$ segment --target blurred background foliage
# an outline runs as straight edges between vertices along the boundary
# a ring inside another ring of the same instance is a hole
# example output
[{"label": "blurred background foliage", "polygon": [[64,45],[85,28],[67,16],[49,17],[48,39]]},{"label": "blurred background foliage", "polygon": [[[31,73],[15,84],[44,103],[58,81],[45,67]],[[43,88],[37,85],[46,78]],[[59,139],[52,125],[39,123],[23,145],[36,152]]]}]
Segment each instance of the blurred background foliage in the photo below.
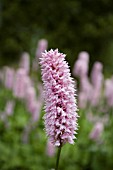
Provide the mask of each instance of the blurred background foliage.
[{"label": "blurred background foliage", "polygon": [[13,1],[5,0],[0,0],[0,65],[12,63],[17,61],[20,55],[24,51],[28,51],[31,55],[34,55],[34,50],[36,46],[37,42],[40,38],[46,38],[49,43],[49,48],[58,48],[62,51],[67,54],[70,65],[73,66],[74,62],[77,57],[78,51],[85,50],[89,52],[91,56],[91,64],[96,60],[103,62],[105,72],[113,73],[113,36],[113,1],[111,0],[57,0],[58,1],[49,0],[45,1],[41,0],[11,0]]},{"label": "blurred background foliage", "polygon": [[[27,140],[25,143],[23,140],[26,125],[29,127],[30,115],[25,106],[24,101],[18,99],[13,97],[10,90],[6,89],[1,85],[2,89],[0,92],[0,110],[4,110],[3,108],[7,100],[10,99],[14,99],[16,104],[14,110],[14,114],[10,115],[7,118],[8,121],[5,122],[0,120],[0,135],[1,133],[0,140],[0,169],[3,170],[39,170],[37,169],[44,170],[46,169],[51,170],[55,167],[56,155],[48,156],[46,151],[47,147],[46,142],[47,144],[47,139],[45,133],[43,129],[44,127],[42,119],[43,113],[44,115],[43,109],[41,113],[40,120],[34,124],[32,124],[30,132]],[[113,126],[113,116],[112,112],[107,113],[110,119],[109,123],[104,126],[104,130],[101,137],[97,141],[90,139],[89,135],[93,128],[93,123],[87,119],[88,110],[80,109],[79,113],[80,117],[79,122],[79,132],[77,135],[77,139],[74,145],[67,144],[63,146],[61,154],[60,165],[59,169],[66,170],[101,170],[99,169],[108,170],[113,170],[113,136],[111,130]],[[93,115],[102,118],[107,114],[101,112],[96,111]],[[97,134],[98,137],[98,131]]]}]

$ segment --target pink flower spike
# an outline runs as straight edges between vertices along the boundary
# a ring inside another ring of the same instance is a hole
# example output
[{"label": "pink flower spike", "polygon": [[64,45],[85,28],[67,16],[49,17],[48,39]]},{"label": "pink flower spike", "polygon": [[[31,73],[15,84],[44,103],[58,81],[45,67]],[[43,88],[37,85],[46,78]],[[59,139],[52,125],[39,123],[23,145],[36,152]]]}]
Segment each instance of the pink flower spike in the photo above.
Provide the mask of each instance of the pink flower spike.
[{"label": "pink flower spike", "polygon": [[74,135],[76,131],[78,126],[77,121],[78,117],[77,110],[76,99],[75,97],[76,95],[74,87],[75,82],[73,80],[70,76],[70,72],[68,64],[65,60],[66,55],[59,52],[58,53],[58,49],[54,50],[51,49],[50,51],[42,53],[42,58],[41,56],[40,61],[42,73],[42,78],[44,85],[45,110],[46,114],[44,116],[45,125],[45,129],[51,143],[56,146],[61,146],[67,142],[73,144],[75,139]]},{"label": "pink flower spike", "polygon": [[15,102],[13,101],[9,101],[6,103],[5,112],[8,116],[9,116],[13,114],[14,110]]},{"label": "pink flower spike", "polygon": [[91,139],[95,141],[99,140],[104,129],[104,126],[102,122],[96,122],[96,123],[93,128],[89,136],[90,138]]},{"label": "pink flower spike", "polygon": [[82,78],[83,76],[87,76],[88,74],[89,65],[88,67],[89,61],[89,54],[85,51],[83,51],[79,53],[78,58],[74,65],[73,71],[73,75],[76,77]]},{"label": "pink flower spike", "polygon": [[43,52],[47,49],[48,45],[48,41],[45,39],[40,39],[38,42],[36,53],[36,58],[40,58],[42,53]]},{"label": "pink flower spike", "polygon": [[20,64],[20,68],[23,68],[26,72],[28,74],[30,70],[30,57],[29,53],[25,52],[23,52],[21,57]]},{"label": "pink flower spike", "polygon": [[5,72],[5,78],[4,83],[6,88],[8,89],[12,89],[13,88],[14,78],[15,72],[12,68],[8,67],[6,67],[4,68]]},{"label": "pink flower spike", "polygon": [[103,77],[104,79],[102,71],[103,70],[103,66],[101,62],[95,62],[92,69],[91,74],[91,82],[94,87],[94,88],[99,89],[100,92],[103,82]]}]

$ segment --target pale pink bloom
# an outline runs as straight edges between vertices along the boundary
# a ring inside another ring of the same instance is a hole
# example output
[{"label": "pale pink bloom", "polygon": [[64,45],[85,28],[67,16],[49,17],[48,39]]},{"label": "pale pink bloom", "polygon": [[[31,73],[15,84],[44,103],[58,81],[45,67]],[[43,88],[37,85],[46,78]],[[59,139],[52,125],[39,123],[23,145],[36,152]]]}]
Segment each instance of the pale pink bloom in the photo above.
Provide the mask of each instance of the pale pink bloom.
[{"label": "pale pink bloom", "polygon": [[83,60],[87,62],[88,64],[89,62],[89,56],[88,52],[84,51],[83,51],[79,53],[78,58],[81,60]]},{"label": "pale pink bloom", "polygon": [[27,72],[25,73],[29,73],[30,69],[30,58],[29,54],[30,53],[24,52],[21,57],[20,66],[20,68],[22,68]]},{"label": "pale pink bloom", "polygon": [[78,56],[78,60],[75,62],[73,70],[73,75],[79,77],[81,77],[82,75],[82,77],[87,75],[88,74],[88,70],[89,66],[88,67],[89,61],[89,54],[87,52],[83,51],[84,52],[80,52]]},{"label": "pale pink bloom", "polygon": [[113,89],[112,84],[113,83],[111,79],[106,79],[105,82],[105,97],[109,97],[110,93],[111,95],[111,90]]},{"label": "pale pink bloom", "polygon": [[104,93],[108,106],[113,107],[113,79],[108,79],[106,80],[105,81],[105,86]]},{"label": "pale pink bloom", "polygon": [[46,154],[50,157],[54,156],[55,154],[55,147],[48,139],[46,149]]},{"label": "pale pink bloom", "polygon": [[85,61],[78,59],[74,65],[73,74],[74,76],[79,77],[83,76],[87,74],[87,65]]},{"label": "pale pink bloom", "polygon": [[[38,96],[39,96],[37,100],[35,88],[32,86],[31,86],[27,89],[26,94],[26,99],[25,97],[26,101],[25,99],[26,103],[26,106],[29,112],[31,113],[32,117],[32,121],[34,122],[38,121],[40,114],[43,103],[43,100],[41,96],[40,95],[39,93]],[[39,84],[40,88],[41,91],[42,89],[41,88],[41,84]],[[42,93],[42,91],[38,92],[41,93]]]},{"label": "pale pink bloom", "polygon": [[99,104],[100,98],[100,91],[97,89],[92,89],[91,98],[90,102],[92,106],[97,106]]},{"label": "pale pink bloom", "polygon": [[3,76],[5,76],[4,80],[4,84],[6,88],[11,89],[13,88],[14,78],[15,71],[11,68],[9,67],[5,67],[5,75]]},{"label": "pale pink bloom", "polygon": [[35,88],[31,86],[31,87],[28,88],[26,92],[26,98],[25,96],[26,101],[26,105],[29,112],[32,112],[32,108],[34,107],[34,101],[36,101],[36,93]]},{"label": "pale pink bloom", "polygon": [[31,118],[32,122],[37,122],[39,120],[42,106],[42,102],[41,102],[37,100],[36,101],[34,100],[32,101],[31,102],[29,106],[27,106],[28,111],[31,113]]},{"label": "pale pink bloom", "polygon": [[42,106],[42,104],[43,104],[41,100],[37,100],[36,96],[36,92],[34,87],[30,87],[27,89],[26,98],[26,104],[27,110],[31,113],[32,119],[33,123],[34,122],[38,121],[40,114]]},{"label": "pale pink bloom", "polygon": [[78,99],[78,104],[79,108],[83,108],[82,109],[86,108],[87,104],[87,98],[85,92],[79,92]]},{"label": "pale pink bloom", "polygon": [[36,101],[35,103],[34,101],[34,107],[33,105],[31,113],[32,115],[32,120],[33,122],[37,122],[39,120],[42,106],[42,103],[40,101]]},{"label": "pale pink bloom", "polygon": [[85,76],[80,77],[80,84],[78,96],[78,103],[80,108],[86,108],[89,103],[90,103],[92,90],[92,86],[87,76],[88,75],[83,75]]},{"label": "pale pink bloom", "polygon": [[46,49],[47,51],[48,45],[48,41],[45,39],[40,39],[38,42],[37,46],[35,59],[33,61],[32,65],[32,69],[35,71],[37,71],[39,67],[38,62],[40,61],[38,61],[42,54],[42,51],[43,53]]},{"label": "pale pink bloom", "polygon": [[91,74],[91,82],[94,88],[99,89],[100,90],[102,86],[103,80],[103,76],[102,69],[103,71],[103,66],[101,62],[95,62],[92,69]]},{"label": "pale pink bloom", "polygon": [[91,82],[93,87],[92,90],[91,105],[93,106],[97,106],[98,105],[101,98],[102,87],[103,83],[103,75],[102,71],[103,67],[102,63],[98,62],[95,62],[92,69],[91,74]]},{"label": "pale pink bloom", "polygon": [[5,112],[8,116],[12,115],[14,111],[14,107],[15,105],[14,101],[7,101],[5,108]]},{"label": "pale pink bloom", "polygon": [[34,84],[34,83],[31,78],[27,75],[26,74],[24,82],[25,84],[25,95],[27,93],[27,89],[35,85]]},{"label": "pale pink bloom", "polygon": [[83,91],[87,93],[91,87],[90,81],[89,80],[87,76],[83,76],[80,80],[80,91]]},{"label": "pale pink bloom", "polygon": [[43,53],[46,49],[47,50],[48,45],[48,41],[45,39],[40,39],[38,42],[36,53],[36,58],[40,58],[42,54],[42,51]]},{"label": "pale pink bloom", "polygon": [[26,80],[26,76],[27,78],[26,71],[24,69],[20,68],[21,69],[18,69],[15,76],[15,80],[13,88],[13,95],[16,97],[20,98],[24,98],[25,97],[26,87],[26,82],[25,84]]},{"label": "pale pink bloom", "polygon": [[94,126],[89,136],[90,138],[91,139],[95,141],[98,141],[99,140],[104,129],[104,126],[102,122],[97,122]]},{"label": "pale pink bloom", "polygon": [[87,76],[88,75],[81,77],[80,80],[80,92],[84,93],[86,97],[87,102],[89,102],[90,101],[92,96],[91,97],[92,90],[92,86]]},{"label": "pale pink bloom", "polygon": [[65,54],[59,53],[57,48],[56,50],[45,51],[45,53],[42,53],[42,57],[40,62],[41,66],[42,74],[42,79],[44,83],[44,88],[45,106],[45,110],[46,114],[44,115],[45,125],[45,129],[51,143],[56,146],[59,146],[67,142],[71,143],[72,145],[74,142],[75,136],[77,128],[77,118],[78,118],[76,102],[75,96],[76,96],[75,92],[74,85],[75,84],[71,76],[68,64],[65,60]]}]

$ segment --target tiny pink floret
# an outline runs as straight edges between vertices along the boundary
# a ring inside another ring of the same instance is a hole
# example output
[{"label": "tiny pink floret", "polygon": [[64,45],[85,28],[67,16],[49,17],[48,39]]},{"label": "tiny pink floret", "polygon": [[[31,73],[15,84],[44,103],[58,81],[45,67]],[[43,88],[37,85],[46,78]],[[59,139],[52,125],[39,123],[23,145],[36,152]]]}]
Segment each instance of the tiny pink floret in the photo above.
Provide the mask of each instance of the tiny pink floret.
[{"label": "tiny pink floret", "polygon": [[71,75],[68,64],[65,60],[66,55],[58,52],[58,49],[54,50],[51,49],[50,51],[42,53],[42,58],[41,56],[40,61],[42,73],[42,78],[44,85],[45,110],[46,114],[44,115],[45,129],[51,143],[56,146],[60,146],[68,142],[71,144],[74,144],[75,135],[77,130],[78,125],[77,122],[78,117],[77,110],[76,100],[75,96],[76,96],[74,85],[75,87],[75,83],[74,81],[71,77]]}]

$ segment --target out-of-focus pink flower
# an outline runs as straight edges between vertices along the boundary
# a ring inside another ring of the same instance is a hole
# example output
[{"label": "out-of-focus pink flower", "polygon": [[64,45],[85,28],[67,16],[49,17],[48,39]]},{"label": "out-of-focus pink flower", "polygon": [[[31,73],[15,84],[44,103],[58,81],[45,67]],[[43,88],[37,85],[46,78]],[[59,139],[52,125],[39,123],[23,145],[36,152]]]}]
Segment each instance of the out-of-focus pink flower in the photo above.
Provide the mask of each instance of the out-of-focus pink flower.
[{"label": "out-of-focus pink flower", "polygon": [[25,84],[26,80],[25,80],[27,76],[26,73],[26,71],[24,69],[20,68],[21,69],[18,69],[15,76],[15,80],[13,88],[13,95],[16,97],[20,98],[24,98],[25,97],[26,87],[26,82]]},{"label": "out-of-focus pink flower", "polygon": [[90,138],[91,139],[95,141],[99,140],[104,129],[104,126],[102,122],[97,122],[94,126],[89,136]]},{"label": "out-of-focus pink flower", "polygon": [[86,108],[87,104],[87,100],[86,95],[84,92],[79,92],[78,99],[78,104],[79,108],[83,108],[82,109]]},{"label": "out-of-focus pink flower", "polygon": [[37,71],[39,66],[38,63],[39,63],[39,59],[41,56],[43,51],[44,53],[45,49],[46,51],[48,47],[48,41],[45,39],[40,39],[38,42],[37,46],[35,59],[33,61],[32,65],[32,69],[35,71]]},{"label": "out-of-focus pink flower", "polygon": [[101,88],[99,91],[98,87],[96,90],[96,88],[92,88],[92,90],[90,96],[91,96],[90,101],[91,106],[95,107],[96,106],[100,103],[101,95]]},{"label": "out-of-focus pink flower", "polygon": [[8,116],[12,115],[14,111],[14,107],[15,105],[14,101],[9,101],[6,103],[5,112]]},{"label": "out-of-focus pink flower", "polygon": [[[38,120],[40,116],[40,114],[43,103],[42,97],[40,97],[40,93],[38,99],[36,96],[36,92],[34,87],[32,86],[30,86],[26,91],[26,95],[25,99],[26,103],[26,106],[28,110],[31,114],[32,118],[33,123],[34,122],[38,121]],[[43,90],[41,88],[40,86],[40,90]],[[41,84],[38,85],[41,86]],[[42,93],[42,92],[43,91],[39,92]]]},{"label": "out-of-focus pink flower", "polygon": [[48,41],[45,39],[40,39],[38,42],[36,53],[36,57],[39,58],[41,57],[43,51],[44,53],[45,49],[46,51],[48,46]]},{"label": "out-of-focus pink flower", "polygon": [[32,106],[31,114],[32,118],[33,123],[34,122],[37,122],[39,119],[42,106],[42,103],[39,101],[35,101],[33,105]]},{"label": "out-of-focus pink flower", "polygon": [[42,53],[41,61],[40,61],[42,73],[42,79],[44,83],[44,88],[45,106],[45,110],[46,114],[44,116],[45,123],[45,127],[47,135],[48,136],[51,143],[56,146],[60,146],[65,143],[68,142],[72,144],[74,143],[75,136],[77,128],[77,118],[78,118],[76,102],[75,96],[76,96],[75,92],[74,85],[75,84],[71,76],[68,64],[65,60],[65,54],[59,53],[57,49],[55,50],[45,51],[45,53]]},{"label": "out-of-focus pink flower", "polygon": [[3,76],[5,76],[4,80],[4,84],[6,88],[11,89],[13,88],[14,79],[14,75],[15,73],[13,69],[8,67],[5,67],[5,75]]},{"label": "out-of-focus pink flower", "polygon": [[113,79],[108,79],[106,80],[105,81],[105,86],[104,93],[108,106],[113,107]]},{"label": "out-of-focus pink flower", "polygon": [[31,112],[32,116],[32,118],[34,122],[38,120],[40,114],[39,114],[41,110],[41,105],[42,107],[41,102],[42,101],[37,101],[35,88],[34,87],[30,87],[27,89],[26,96],[26,106],[29,112]]},{"label": "out-of-focus pink flower", "polygon": [[85,105],[86,107],[89,102],[90,102],[91,98],[92,86],[86,74],[85,76],[81,77],[80,80],[80,86],[79,90],[80,88],[78,95],[78,100],[80,109],[81,108],[85,108]]},{"label": "out-of-focus pink flower", "polygon": [[32,103],[30,103],[29,109],[28,107],[30,114],[31,112],[31,118],[32,122],[37,122],[39,120],[42,106],[42,102],[41,102],[37,100],[38,101],[32,101]]},{"label": "out-of-focus pink flower", "polygon": [[34,86],[34,83],[31,78],[27,75],[25,75],[24,84],[25,82],[25,97],[27,92],[27,91],[30,87]]},{"label": "out-of-focus pink flower", "polygon": [[86,95],[86,97],[89,101],[90,99],[91,94],[92,86],[87,76],[82,76],[84,77],[80,78],[80,91],[84,92]]},{"label": "out-of-focus pink flower", "polygon": [[98,62],[95,62],[92,69],[91,74],[91,82],[94,87],[94,88],[99,89],[101,89],[103,80],[103,76],[102,71],[103,67],[102,63]]},{"label": "out-of-focus pink flower", "polygon": [[54,156],[55,154],[55,147],[48,139],[46,149],[46,154],[50,157]]},{"label": "out-of-focus pink flower", "polygon": [[91,82],[93,87],[92,90],[91,105],[93,106],[97,106],[99,103],[101,95],[102,88],[103,82],[103,75],[102,71],[103,67],[102,63],[98,62],[95,62],[91,72]]},{"label": "out-of-focus pink flower", "polygon": [[30,69],[30,58],[29,54],[30,53],[24,52],[21,57],[20,66],[20,68],[22,68],[27,72],[25,73],[29,73]]},{"label": "out-of-focus pink flower", "polygon": [[84,52],[80,52],[78,56],[78,60],[75,62],[73,70],[73,75],[78,77],[82,77],[87,75],[88,73],[88,69],[89,65],[88,67],[89,61],[89,54],[87,52],[83,51]]},{"label": "out-of-focus pink flower", "polygon": [[79,59],[82,60],[86,61],[88,64],[89,60],[89,56],[88,52],[84,51],[83,51],[79,53],[78,56]]},{"label": "out-of-focus pink flower", "polygon": [[36,93],[35,88],[31,86],[31,87],[28,88],[26,92],[26,98],[25,96],[26,102],[26,104],[28,111],[32,112],[32,105],[33,107],[35,100],[36,102]]}]

